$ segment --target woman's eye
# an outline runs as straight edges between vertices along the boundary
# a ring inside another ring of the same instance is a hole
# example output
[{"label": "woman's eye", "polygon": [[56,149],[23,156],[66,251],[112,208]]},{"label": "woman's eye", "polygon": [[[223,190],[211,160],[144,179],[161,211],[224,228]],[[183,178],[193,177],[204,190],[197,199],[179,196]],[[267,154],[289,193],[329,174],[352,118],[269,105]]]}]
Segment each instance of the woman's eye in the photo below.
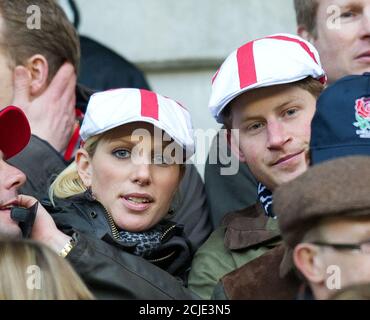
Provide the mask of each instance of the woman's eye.
[{"label": "woman's eye", "polygon": [[124,149],[121,149],[113,151],[113,155],[117,157],[117,158],[124,159],[130,157],[131,153],[129,150]]}]

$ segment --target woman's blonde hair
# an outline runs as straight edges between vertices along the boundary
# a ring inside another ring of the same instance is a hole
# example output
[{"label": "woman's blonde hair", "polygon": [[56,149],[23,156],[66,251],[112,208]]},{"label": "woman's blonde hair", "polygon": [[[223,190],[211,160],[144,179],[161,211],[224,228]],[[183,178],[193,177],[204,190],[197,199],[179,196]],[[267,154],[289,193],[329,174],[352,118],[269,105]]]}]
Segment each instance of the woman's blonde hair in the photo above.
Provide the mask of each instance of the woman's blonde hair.
[{"label": "woman's blonde hair", "polygon": [[[60,198],[67,198],[72,196],[83,192],[87,189],[79,175],[77,169],[76,161],[73,161],[68,167],[59,174],[51,185],[49,189],[49,196],[50,200],[54,205],[54,196]],[[85,149],[91,158],[95,153],[98,143],[104,134],[100,134],[92,137],[87,140],[83,148]]]},{"label": "woman's blonde hair", "polygon": [[81,300],[94,299],[93,296],[67,261],[60,257],[54,252],[43,244],[28,240],[0,240],[0,300]]}]

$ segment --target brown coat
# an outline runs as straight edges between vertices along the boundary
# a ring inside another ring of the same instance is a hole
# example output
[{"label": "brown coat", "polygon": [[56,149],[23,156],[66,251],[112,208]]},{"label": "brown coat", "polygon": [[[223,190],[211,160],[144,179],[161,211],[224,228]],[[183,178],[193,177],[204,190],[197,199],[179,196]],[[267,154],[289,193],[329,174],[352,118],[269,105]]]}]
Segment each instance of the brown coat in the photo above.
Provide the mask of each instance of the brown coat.
[{"label": "brown coat", "polygon": [[223,277],[220,282],[221,282],[226,298],[232,300],[247,300],[252,299],[256,300],[291,299],[295,299],[299,286],[299,282],[292,274],[282,279],[279,275],[279,267],[284,254],[284,249],[283,245],[278,245],[261,256],[228,274]]}]

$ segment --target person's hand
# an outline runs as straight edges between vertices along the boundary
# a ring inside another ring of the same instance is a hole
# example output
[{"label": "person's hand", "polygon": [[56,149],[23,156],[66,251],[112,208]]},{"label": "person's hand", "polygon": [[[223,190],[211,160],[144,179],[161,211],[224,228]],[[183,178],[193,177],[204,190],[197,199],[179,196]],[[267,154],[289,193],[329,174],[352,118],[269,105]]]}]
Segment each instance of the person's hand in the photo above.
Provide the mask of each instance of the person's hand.
[{"label": "person's hand", "polygon": [[[34,240],[41,242],[50,247],[56,252],[59,253],[65,245],[65,244],[72,238],[60,231],[56,226],[55,222],[50,215],[43,206],[39,202],[34,224],[32,229],[31,238]],[[22,195],[18,195],[17,200],[17,205],[21,207],[28,208],[32,207],[37,201],[37,199],[31,196]]]},{"label": "person's hand", "polygon": [[12,105],[18,106],[25,112],[30,124],[32,133],[42,139],[49,143],[59,152],[63,151],[66,147],[72,134],[76,122],[75,115],[75,106],[76,100],[75,89],[77,78],[74,68],[70,63],[65,63],[59,70],[49,85],[40,96],[31,99],[30,90],[31,77],[29,71],[23,66],[16,66],[14,73],[14,95]]}]

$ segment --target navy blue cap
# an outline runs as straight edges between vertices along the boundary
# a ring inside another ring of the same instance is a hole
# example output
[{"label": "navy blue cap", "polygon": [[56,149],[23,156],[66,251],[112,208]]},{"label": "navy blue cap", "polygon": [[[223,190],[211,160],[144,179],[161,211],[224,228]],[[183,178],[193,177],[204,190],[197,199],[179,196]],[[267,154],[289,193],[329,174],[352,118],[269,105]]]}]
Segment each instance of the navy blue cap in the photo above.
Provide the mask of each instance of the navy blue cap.
[{"label": "navy blue cap", "polygon": [[370,155],[370,73],[365,73],[362,75],[354,75],[345,77],[337,81],[323,91],[318,100],[317,105],[317,109],[311,124],[311,140],[310,144],[311,162],[311,166],[324,161],[340,157],[354,155]]}]

